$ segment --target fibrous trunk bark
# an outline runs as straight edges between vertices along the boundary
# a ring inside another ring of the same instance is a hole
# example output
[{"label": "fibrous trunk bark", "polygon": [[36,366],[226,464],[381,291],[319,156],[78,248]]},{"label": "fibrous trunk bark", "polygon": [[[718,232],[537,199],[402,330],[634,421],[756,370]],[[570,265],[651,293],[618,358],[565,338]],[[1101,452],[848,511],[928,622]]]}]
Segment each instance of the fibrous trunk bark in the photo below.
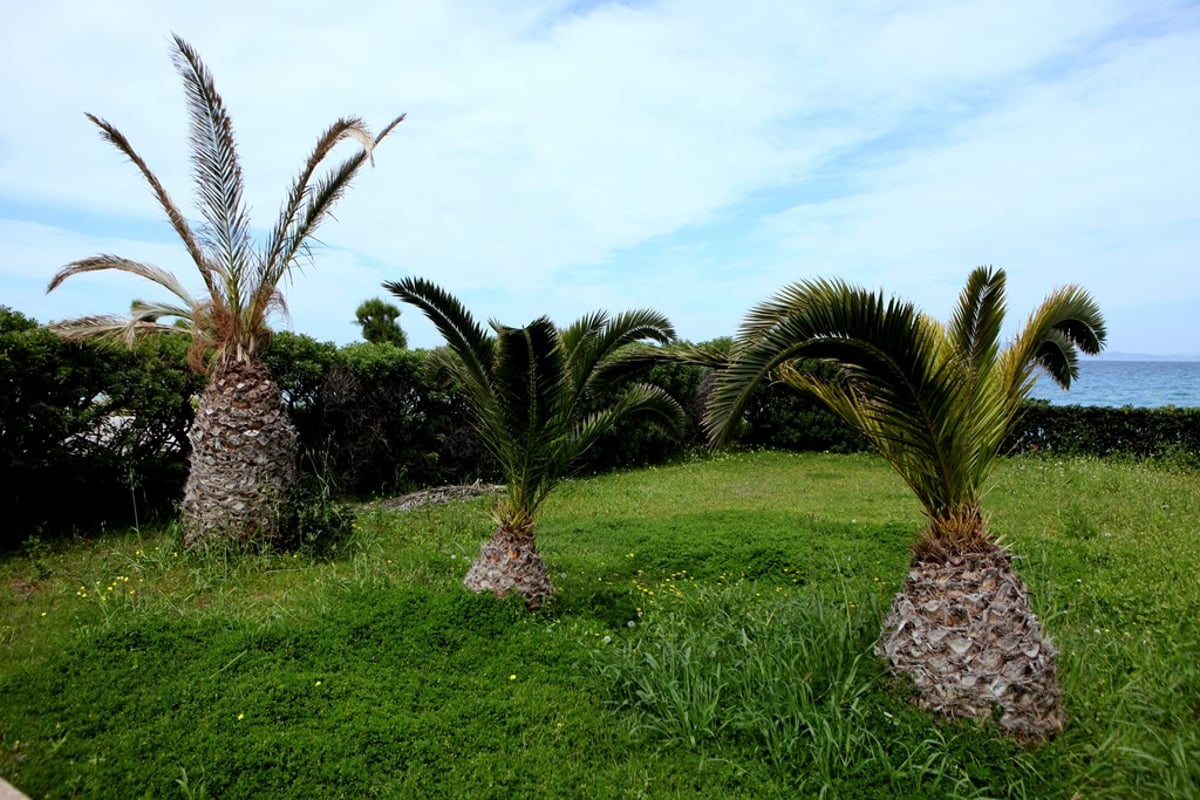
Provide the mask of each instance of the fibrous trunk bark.
[{"label": "fibrous trunk bark", "polygon": [[297,481],[297,434],[283,407],[280,389],[260,360],[226,362],[218,367],[201,395],[195,419],[188,434],[192,449],[183,505],[186,548],[210,542],[269,543],[276,539],[288,496]]},{"label": "fibrous trunk bark", "polygon": [[919,704],[947,716],[977,719],[993,719],[1001,730],[1021,738],[1038,739],[1057,735],[1065,722],[1056,670],[1055,651],[1030,608],[1025,586],[1013,571],[1011,554],[993,545],[980,551],[930,560],[914,559],[902,592],[895,597],[876,648],[877,655],[886,659],[894,672],[910,675],[920,693]]},{"label": "fibrous trunk bark", "polygon": [[550,581],[543,561],[537,549],[532,531],[513,531],[501,525],[483,546],[463,582],[468,589],[478,593],[488,591],[500,598],[514,591],[525,597],[527,608],[537,609],[546,601],[552,599],[555,591]]}]

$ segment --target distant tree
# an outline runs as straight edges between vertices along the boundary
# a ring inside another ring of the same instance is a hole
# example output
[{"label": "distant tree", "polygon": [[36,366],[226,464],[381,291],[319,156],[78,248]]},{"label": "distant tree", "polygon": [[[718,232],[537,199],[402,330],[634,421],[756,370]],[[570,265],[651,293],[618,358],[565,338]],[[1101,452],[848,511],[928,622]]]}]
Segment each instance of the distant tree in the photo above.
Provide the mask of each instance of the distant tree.
[{"label": "distant tree", "polygon": [[[194,297],[173,273],[150,264],[105,253],[65,265],[52,279],[48,292],[75,274],[105,270],[125,271],[149,280],[175,296],[170,302],[135,302],[130,317],[90,316],[58,324],[55,330],[70,338],[101,335],[132,342],[143,334],[160,333],[190,336],[189,364],[208,379],[189,433],[192,449],[183,501],[186,546],[214,539],[244,540],[256,534],[272,540],[278,532],[289,493],[297,482],[296,433],[282,406],[280,389],[261,360],[271,341],[268,314],[284,306],[278,284],[307,253],[309,242],[379,142],[403,120],[402,114],[374,138],[360,118],[339,118],[324,131],[288,191],[275,225],[261,239],[252,232],[231,120],[206,66],[192,47],[176,35],[172,59],[183,80],[191,124],[190,140],[193,177],[203,224],[193,227],[125,136],[110,123],[89,114],[104,139],[128,158],[143,175],[203,281],[204,291]],[[323,175],[316,174],[338,144],[349,139],[361,147]],[[165,324],[161,319],[187,320],[187,325]]]},{"label": "distant tree", "polygon": [[371,343],[390,343],[402,348],[407,347],[407,337],[397,321],[401,313],[400,309],[379,298],[374,298],[364,301],[356,310],[356,323],[361,326],[363,339]]}]

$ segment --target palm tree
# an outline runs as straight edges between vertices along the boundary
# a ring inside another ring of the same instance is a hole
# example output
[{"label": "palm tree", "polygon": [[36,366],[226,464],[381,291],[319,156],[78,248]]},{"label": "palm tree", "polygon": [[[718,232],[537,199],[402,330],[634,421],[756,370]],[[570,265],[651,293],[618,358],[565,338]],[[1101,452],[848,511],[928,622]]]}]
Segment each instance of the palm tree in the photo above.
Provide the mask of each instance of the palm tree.
[{"label": "palm tree", "polygon": [[421,309],[442,335],[453,357],[443,359],[443,365],[465,392],[477,431],[500,467],[506,485],[492,512],[497,528],[481,550],[463,583],[474,592],[490,591],[499,597],[514,591],[525,597],[529,608],[536,608],[555,594],[535,542],[535,516],[541,504],[587,450],[623,416],[649,413],[678,428],[684,424],[683,408],[660,387],[630,380],[638,370],[665,357],[657,349],[637,344],[649,340],[664,345],[674,339],[674,331],[666,317],[651,310],[635,310],[613,316],[597,311],[560,330],[545,316],[520,329],[491,322],[494,335],[487,333],[455,298],[427,280],[412,278],[383,284],[394,296]]},{"label": "palm tree", "polygon": [[[73,262],[61,268],[47,287],[49,292],[75,274],[115,269],[140,276],[167,290],[175,298],[167,302],[133,302],[130,317],[91,316],[60,323],[55,328],[68,337],[105,336],[130,342],[147,333],[190,335],[189,364],[208,378],[189,434],[192,450],[184,500],[185,545],[224,539],[246,542],[253,535],[269,541],[279,534],[280,512],[297,475],[295,430],[282,408],[279,389],[261,360],[271,340],[268,315],[285,307],[277,285],[308,252],[309,241],[364,163],[373,158],[373,148],[405,118],[401,114],[374,138],[360,118],[340,118],[325,130],[287,193],[276,223],[261,243],[256,242],[243,196],[243,180],[230,118],[206,66],[190,45],[175,35],[172,59],[183,80],[191,124],[189,139],[198,204],[203,223],[194,229],[153,173],[118,128],[91,114],[86,115],[100,129],[102,138],[131,160],[143,175],[199,273],[205,290],[194,297],[174,274],[156,266],[107,253]],[[359,150],[318,178],[315,174],[338,143],[350,139],[360,144]],[[166,324],[163,320],[183,320],[184,325]]]},{"label": "palm tree", "polygon": [[[866,437],[902,477],[922,504],[929,525],[918,539],[903,591],[894,600],[875,651],[897,672],[911,674],[926,706],[951,716],[987,718],[998,708],[998,726],[1015,735],[1035,738],[1058,733],[1064,723],[1053,650],[1030,609],[1024,585],[1011,569],[1011,554],[996,541],[980,505],[1003,443],[1040,369],[1066,389],[1078,374],[1077,351],[1093,355],[1102,349],[1106,336],[1103,318],[1091,295],[1073,285],[1053,291],[1004,350],[998,342],[1005,310],[1005,272],[982,267],[972,271],[952,320],[946,327],[903,302],[830,280],[795,283],[749,312],[726,367],[720,372],[705,422],[715,444],[728,440],[753,389],[771,376],[816,397]],[[842,366],[835,378],[796,367],[802,358],[824,359]]]},{"label": "palm tree", "polygon": [[362,329],[363,339],[370,343],[391,343],[400,348],[407,348],[407,336],[397,321],[401,313],[397,307],[378,298],[372,298],[361,303],[356,310],[356,322]]}]

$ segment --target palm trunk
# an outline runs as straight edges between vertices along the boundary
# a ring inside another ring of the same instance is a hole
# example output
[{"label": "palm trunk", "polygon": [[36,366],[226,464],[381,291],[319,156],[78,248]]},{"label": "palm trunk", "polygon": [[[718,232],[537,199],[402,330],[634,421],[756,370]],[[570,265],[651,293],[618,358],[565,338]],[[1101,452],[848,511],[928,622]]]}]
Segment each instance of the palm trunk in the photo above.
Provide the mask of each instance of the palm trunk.
[{"label": "palm trunk", "polygon": [[993,718],[1000,729],[1021,738],[1040,739],[1060,733],[1065,722],[1056,670],[1055,649],[1042,634],[1040,623],[1029,607],[1026,588],[1012,569],[1011,555],[995,546],[939,559],[914,558],[902,592],[895,597],[875,652],[896,672],[910,675],[920,693],[919,704],[947,716],[981,720]]},{"label": "palm trunk", "polygon": [[527,608],[538,609],[544,602],[553,598],[555,591],[549,579],[544,563],[536,546],[532,529],[515,532],[502,524],[484,545],[463,582],[467,588],[477,593],[489,591],[500,598],[514,591],[525,597]]},{"label": "palm trunk", "polygon": [[282,405],[280,389],[260,360],[245,362],[227,362],[218,367],[203,392],[189,436],[192,449],[183,505],[185,522],[185,548],[212,542],[270,542],[278,538],[280,514],[297,479],[297,434]]}]

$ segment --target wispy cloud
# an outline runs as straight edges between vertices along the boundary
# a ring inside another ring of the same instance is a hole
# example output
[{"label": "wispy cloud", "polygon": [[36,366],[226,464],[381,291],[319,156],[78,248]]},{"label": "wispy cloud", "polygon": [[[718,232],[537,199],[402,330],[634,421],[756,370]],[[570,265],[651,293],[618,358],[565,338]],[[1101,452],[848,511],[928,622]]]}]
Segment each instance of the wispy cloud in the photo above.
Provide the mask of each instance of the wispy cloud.
[{"label": "wispy cloud", "polygon": [[[823,273],[890,289],[944,314],[970,267],[988,262],[1009,268],[1014,312],[1022,313],[1055,285],[1076,281],[1094,290],[1110,318],[1112,348],[1150,352],[1200,352],[1197,300],[1200,98],[1190,85],[1200,70],[1200,12],[1185,3],[1094,2],[772,3],[481,3],[358,4],[354,15],[329,15],[319,4],[210,3],[183,9],[150,2],[22,4],[0,34],[0,100],[10,112],[0,123],[0,300],[43,319],[125,308],[136,291],[101,275],[41,297],[45,281],[61,263],[105,248],[186,270],[136,173],[97,139],[81,112],[98,112],[122,128],[182,202],[189,190],[184,101],[166,55],[170,30],[187,37],[208,60],[237,124],[256,222],[268,225],[289,179],[320,129],[335,116],[355,112],[378,126],[402,110],[411,114],[323,229],[316,262],[288,290],[294,328],[320,337],[350,341],[356,302],[381,293],[379,282],[414,272],[444,283],[480,315],[517,323],[546,312],[563,321],[594,307],[658,306],[693,340],[732,333],[746,308],[790,280]],[[434,344],[434,333],[410,312],[402,320],[417,345]]]}]

